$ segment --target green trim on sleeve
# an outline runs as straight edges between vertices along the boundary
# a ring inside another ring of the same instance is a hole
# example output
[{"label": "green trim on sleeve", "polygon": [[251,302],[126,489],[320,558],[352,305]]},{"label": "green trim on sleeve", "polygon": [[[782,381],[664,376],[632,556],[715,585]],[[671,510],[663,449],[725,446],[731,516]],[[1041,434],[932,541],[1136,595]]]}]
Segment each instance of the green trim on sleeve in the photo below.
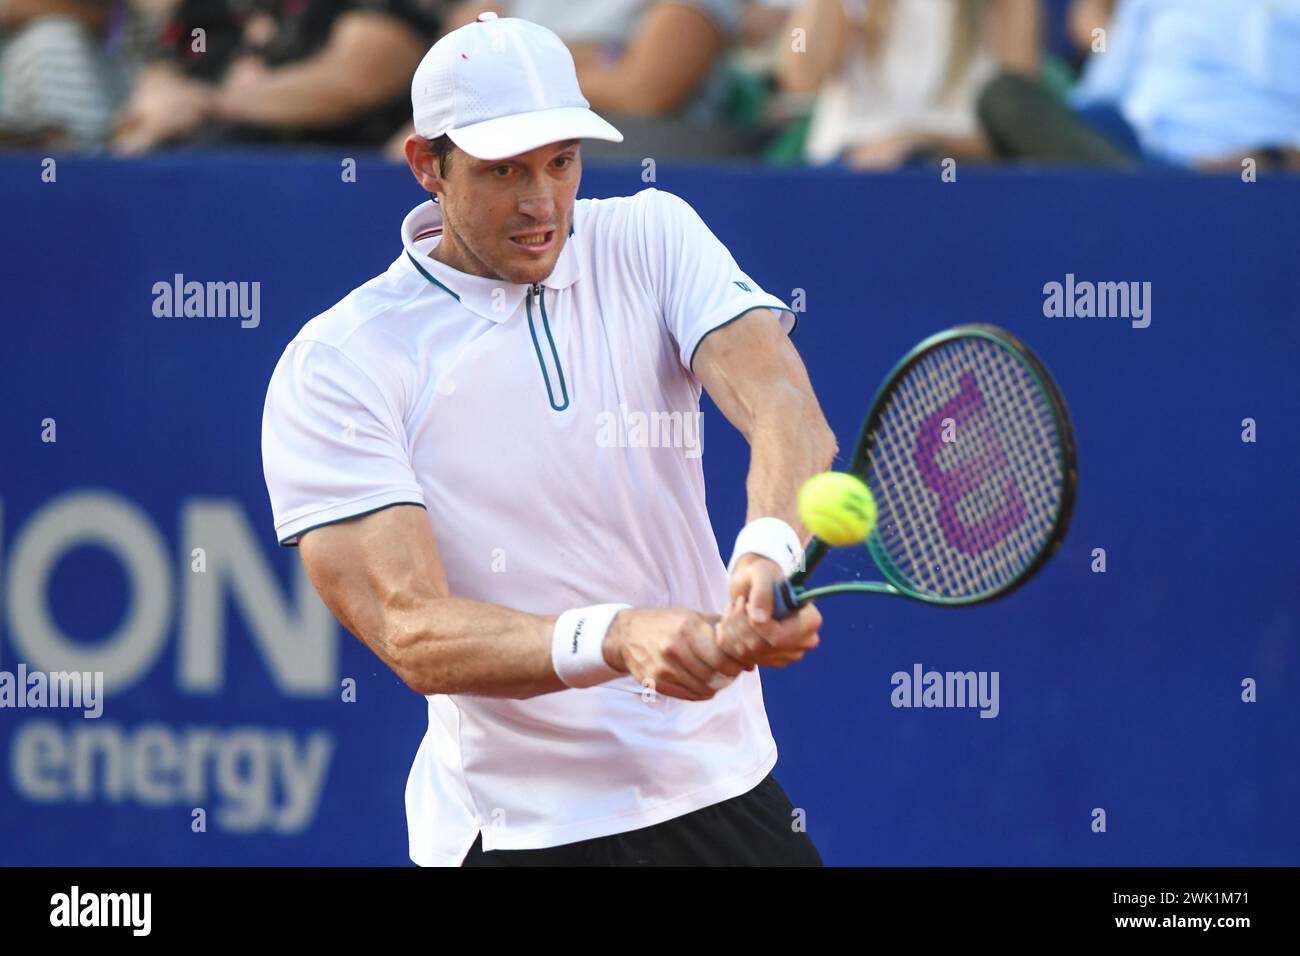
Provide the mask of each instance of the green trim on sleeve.
[{"label": "green trim on sleeve", "polygon": [[797,327],[799,319],[797,313],[790,309],[785,308],[779,309],[769,305],[755,305],[748,308],[708,330],[697,343],[689,359],[688,368],[693,372],[693,362],[700,348],[709,335],[733,323],[750,312],[759,309],[766,309],[779,312],[789,312],[793,318],[793,323],[787,336],[792,336]]},{"label": "green trim on sleeve", "polygon": [[298,542],[290,540],[295,538],[300,540],[302,536],[313,530],[346,521],[363,517],[400,505],[413,505],[428,510],[423,502],[407,501],[400,501],[384,505],[358,513],[344,516],[306,528],[278,542],[280,546],[287,548],[298,547]]}]

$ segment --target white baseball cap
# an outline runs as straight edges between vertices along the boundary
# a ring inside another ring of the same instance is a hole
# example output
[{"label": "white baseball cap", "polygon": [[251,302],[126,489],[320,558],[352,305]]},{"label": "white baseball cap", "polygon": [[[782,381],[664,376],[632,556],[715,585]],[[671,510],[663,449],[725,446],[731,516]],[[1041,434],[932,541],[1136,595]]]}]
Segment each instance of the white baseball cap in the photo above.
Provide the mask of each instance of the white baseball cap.
[{"label": "white baseball cap", "polygon": [[592,138],[622,143],[623,134],[592,111],[579,86],[572,55],[555,33],[535,23],[517,18],[500,18],[486,11],[475,21],[445,35],[426,54],[415,72],[412,84],[414,131],[430,140],[446,133],[458,147],[476,158],[488,160],[507,158],[550,143],[579,138]]}]

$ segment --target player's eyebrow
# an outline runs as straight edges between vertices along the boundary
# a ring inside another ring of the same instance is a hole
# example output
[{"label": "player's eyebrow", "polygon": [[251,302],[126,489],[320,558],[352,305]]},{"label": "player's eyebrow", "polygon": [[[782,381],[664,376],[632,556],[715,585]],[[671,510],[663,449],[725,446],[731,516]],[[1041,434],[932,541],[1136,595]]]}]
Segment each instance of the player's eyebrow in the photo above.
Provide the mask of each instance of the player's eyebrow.
[{"label": "player's eyebrow", "polygon": [[[476,162],[477,167],[485,170],[489,170],[502,165],[510,165],[516,161],[516,157],[507,157],[502,159],[492,160],[480,160]],[[582,139],[576,138],[555,144],[553,156],[580,145]]]}]

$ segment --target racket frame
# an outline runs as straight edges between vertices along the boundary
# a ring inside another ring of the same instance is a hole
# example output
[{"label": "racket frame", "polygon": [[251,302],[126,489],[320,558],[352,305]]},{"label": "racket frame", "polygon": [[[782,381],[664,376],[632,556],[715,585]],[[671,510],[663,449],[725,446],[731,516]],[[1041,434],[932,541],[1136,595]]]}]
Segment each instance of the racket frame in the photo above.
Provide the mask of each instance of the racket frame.
[{"label": "racket frame", "polygon": [[871,593],[907,597],[937,606],[956,607],[986,603],[1011,593],[1032,577],[1061,546],[1071,522],[1077,493],[1078,471],[1074,432],[1064,399],[1044,364],[1020,339],[1000,327],[982,323],[959,325],[931,335],[916,345],[895,365],[876,392],[859,432],[849,470],[866,484],[873,435],[896,382],[933,350],[957,338],[982,338],[1012,353],[1025,367],[1048,400],[1060,442],[1059,457],[1061,465],[1063,488],[1051,536],[1043,543],[1031,561],[1017,577],[1006,584],[971,596],[942,597],[919,592],[905,583],[885,551],[876,528],[866,539],[866,547],[885,580],[835,583],[808,589],[803,583],[831,547],[814,535],[804,554],[802,568],[778,589],[778,603],[797,605],[822,597],[845,593]]}]

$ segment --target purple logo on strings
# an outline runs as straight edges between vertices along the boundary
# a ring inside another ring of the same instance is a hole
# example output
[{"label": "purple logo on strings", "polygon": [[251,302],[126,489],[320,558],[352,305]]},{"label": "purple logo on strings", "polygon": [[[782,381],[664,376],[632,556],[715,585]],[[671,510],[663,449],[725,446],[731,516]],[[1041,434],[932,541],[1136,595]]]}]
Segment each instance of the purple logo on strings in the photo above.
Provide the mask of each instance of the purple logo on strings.
[{"label": "purple logo on strings", "polygon": [[[962,521],[957,510],[959,501],[989,477],[1008,468],[1006,455],[993,429],[979,427],[985,420],[986,403],[973,372],[966,372],[959,378],[960,392],[929,416],[921,427],[915,449],[915,462],[926,484],[939,497],[938,518],[948,544],[956,550],[973,555],[992,549],[1023,523],[1027,512],[1024,497],[1013,476],[1008,474],[1001,484],[1005,502],[1001,509],[971,525]],[[969,451],[971,442],[978,441],[978,450],[946,470],[939,466],[937,454],[944,445],[941,435],[943,419],[953,419],[964,451]]]}]

